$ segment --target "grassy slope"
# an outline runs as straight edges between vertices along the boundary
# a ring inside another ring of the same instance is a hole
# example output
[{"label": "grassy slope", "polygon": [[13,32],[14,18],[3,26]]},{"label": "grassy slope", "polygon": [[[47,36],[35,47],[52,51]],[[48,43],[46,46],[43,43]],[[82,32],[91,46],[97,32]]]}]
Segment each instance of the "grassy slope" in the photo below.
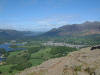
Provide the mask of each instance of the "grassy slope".
[{"label": "grassy slope", "polygon": [[[32,64],[32,66],[36,66],[40,64],[44,61],[45,61],[45,59],[47,56],[50,57],[50,55],[47,55],[50,53],[47,54],[48,51],[50,51],[50,48],[45,48],[47,49],[41,50],[38,52],[32,54],[30,60],[29,60]],[[4,66],[0,66],[0,70],[3,74],[4,75],[12,75],[16,73],[17,72],[19,71],[13,70],[15,71],[11,74],[9,73],[10,69],[12,66],[13,65],[2,65]],[[10,52],[9,58],[11,56],[18,55],[16,54],[23,52],[21,51],[16,51],[14,52]],[[41,58],[41,57],[43,54],[44,56]],[[42,58],[43,58],[43,59],[42,60]]]},{"label": "grassy slope", "polygon": [[23,71],[18,74],[15,75],[94,75],[95,72],[96,75],[100,75],[100,58],[99,60],[100,56],[100,49],[95,50],[91,51],[90,48],[84,48],[79,51],[76,51],[69,54],[68,55],[68,56],[63,57],[59,58],[51,59],[36,67],[32,67]]},{"label": "grassy slope", "polygon": [[[28,61],[32,63],[32,66],[36,66],[49,59],[53,57],[54,55],[49,52],[52,50],[52,47],[46,47],[41,49],[37,52],[36,53],[32,53],[30,59]],[[19,72],[15,70],[11,73],[9,73],[10,69],[13,65],[2,65],[4,66],[0,66],[0,71],[1,71],[3,75],[13,75],[17,72]],[[19,55],[17,54],[21,53],[25,51],[16,51],[14,52],[10,52],[9,58],[11,56]],[[27,48],[32,47],[32,45],[30,46],[26,46]]]}]

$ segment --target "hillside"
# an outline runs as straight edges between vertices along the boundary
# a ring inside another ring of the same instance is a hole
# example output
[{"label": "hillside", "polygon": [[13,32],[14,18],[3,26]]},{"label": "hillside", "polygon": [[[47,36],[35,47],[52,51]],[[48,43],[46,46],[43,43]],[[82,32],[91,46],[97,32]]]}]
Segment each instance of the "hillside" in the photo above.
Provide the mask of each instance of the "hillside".
[{"label": "hillside", "polygon": [[93,22],[88,22],[87,20],[87,22],[80,24],[79,24],[65,25],[59,28],[53,29],[49,31],[43,35],[41,36],[50,36],[48,37],[55,36],[69,36],[67,35],[72,36],[70,35],[77,36],[82,36],[87,35],[100,34],[100,22],[97,21]]},{"label": "hillside", "polygon": [[28,31],[20,31],[14,30],[4,29],[0,29],[0,39],[7,39],[8,40],[19,39],[23,38],[36,36],[37,35],[42,33]]},{"label": "hillside", "polygon": [[91,51],[90,48],[84,48],[79,51],[76,51],[69,54],[68,56],[59,58],[51,59],[47,61],[36,67],[33,67],[25,70],[15,75],[100,75],[100,49],[98,49]]}]

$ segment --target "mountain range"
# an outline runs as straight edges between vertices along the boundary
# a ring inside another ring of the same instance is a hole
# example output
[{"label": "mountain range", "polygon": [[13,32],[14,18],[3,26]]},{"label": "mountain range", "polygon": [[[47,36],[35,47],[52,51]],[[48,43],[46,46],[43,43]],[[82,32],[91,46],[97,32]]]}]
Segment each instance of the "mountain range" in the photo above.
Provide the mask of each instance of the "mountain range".
[{"label": "mountain range", "polygon": [[4,29],[0,29],[0,39],[6,39],[10,40],[14,39],[18,39],[30,37],[33,37],[40,34],[40,32],[36,32],[26,31],[20,31],[14,30]]},{"label": "mountain range", "polygon": [[50,37],[51,38],[61,36],[59,37],[70,36],[84,36],[91,35],[100,34],[100,22],[98,21],[92,22],[86,21],[88,22],[85,22],[81,24],[77,24],[65,25],[61,27],[57,28],[55,28],[49,31],[44,33],[40,32],[36,32],[26,31],[21,31],[13,30],[5,29],[7,30],[1,29],[0,30],[0,39],[19,39],[17,38],[21,39],[19,38],[33,37],[34,39],[34,36],[41,37]]},{"label": "mountain range", "polygon": [[49,31],[42,35],[43,36],[66,36],[70,35],[75,36],[82,36],[87,35],[100,34],[100,22],[96,21],[94,22],[90,22],[88,21],[81,24],[78,24],[66,25],[63,26],[58,28],[55,28]]}]

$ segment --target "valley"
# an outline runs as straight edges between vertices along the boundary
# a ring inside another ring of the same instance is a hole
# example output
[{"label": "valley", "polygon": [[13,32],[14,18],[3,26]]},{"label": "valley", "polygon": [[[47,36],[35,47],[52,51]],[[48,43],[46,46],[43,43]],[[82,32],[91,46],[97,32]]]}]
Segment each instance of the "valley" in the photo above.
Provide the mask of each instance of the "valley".
[{"label": "valley", "polygon": [[100,75],[100,0],[0,0],[0,75]]},{"label": "valley", "polygon": [[[66,75],[67,73],[70,75],[74,75],[72,74],[78,75],[82,75],[86,74],[87,75],[91,74],[90,69],[91,71],[91,64],[89,64],[89,61],[93,62],[92,66],[100,65],[99,64],[98,65],[99,59],[98,57],[95,61],[94,59],[96,58],[96,54],[99,58],[99,49],[92,51],[91,52],[90,48],[97,45],[99,46],[100,44],[100,36],[98,26],[99,28],[100,24],[99,22],[87,22],[89,23],[85,23],[77,25],[78,24],[72,25],[66,25],[59,28],[48,31],[49,32],[35,34],[31,32],[14,31],[10,30],[2,30],[0,33],[0,40],[1,38],[0,45],[0,74],[3,75],[52,75]],[[99,66],[96,71],[96,69],[95,68],[95,73],[99,74],[98,70]],[[89,32],[94,31],[96,32],[92,32],[92,34]],[[88,57],[91,60],[87,60]],[[97,64],[94,64],[96,62],[97,60]],[[64,33],[63,35],[60,33]],[[85,69],[82,68],[86,67],[85,68]],[[4,34],[5,33],[7,34]],[[88,33],[90,34],[87,34]],[[84,34],[86,35],[83,35]],[[5,36],[6,35],[8,36]],[[17,38],[14,38],[15,37]]]},{"label": "valley", "polygon": [[[45,46],[38,42],[39,43],[33,42],[27,42],[26,44],[22,45],[20,43],[20,46],[17,42],[18,46],[17,44],[16,46],[14,41],[14,45],[10,46],[11,47],[11,51],[6,51],[4,50],[6,49],[0,48],[1,53],[2,51],[1,57],[3,58],[1,59],[6,58],[6,60],[2,60],[0,66],[0,70],[1,74],[6,75],[11,75],[16,74],[16,73],[21,71],[27,68],[29,68],[33,66],[36,66],[44,62],[45,61],[46,61],[52,58],[56,58],[65,56],[70,52],[75,51],[78,49],[69,47],[61,46]],[[7,49],[9,48],[8,46]],[[19,49],[22,48],[21,50]],[[24,63],[25,62],[27,63]]]}]

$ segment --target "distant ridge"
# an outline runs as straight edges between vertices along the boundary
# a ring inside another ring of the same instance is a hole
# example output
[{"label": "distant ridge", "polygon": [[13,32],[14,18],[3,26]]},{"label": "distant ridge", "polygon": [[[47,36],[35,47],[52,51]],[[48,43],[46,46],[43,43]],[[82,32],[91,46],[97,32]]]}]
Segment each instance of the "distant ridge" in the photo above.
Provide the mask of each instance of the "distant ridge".
[{"label": "distant ridge", "polygon": [[18,39],[30,37],[32,37],[36,35],[37,35],[39,34],[34,32],[28,31],[20,31],[7,29],[0,29],[0,39],[5,39],[9,40]]},{"label": "distant ridge", "polygon": [[49,31],[42,35],[43,36],[50,36],[48,37],[55,36],[66,36],[70,35],[75,36],[82,36],[87,35],[100,34],[100,22],[98,21],[91,22],[87,21],[81,24],[78,24],[66,25],[63,26],[58,28],[55,28]]}]

